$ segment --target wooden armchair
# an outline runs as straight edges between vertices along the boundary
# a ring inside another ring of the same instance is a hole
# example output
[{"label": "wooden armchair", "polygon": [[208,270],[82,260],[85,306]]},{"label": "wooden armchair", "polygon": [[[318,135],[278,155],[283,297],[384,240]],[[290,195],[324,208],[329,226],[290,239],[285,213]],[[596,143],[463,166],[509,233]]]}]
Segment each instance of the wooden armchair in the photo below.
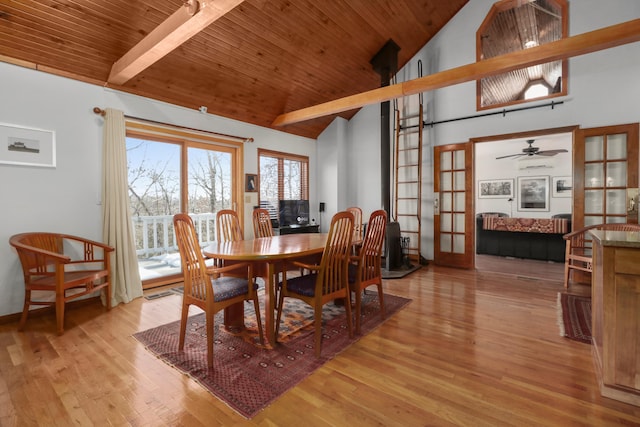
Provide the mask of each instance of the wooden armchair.
[{"label": "wooden armchair", "polygon": [[311,265],[291,260],[292,265],[309,270],[311,274],[304,275],[287,279],[286,267],[283,271],[283,280],[280,285],[275,334],[277,339],[284,301],[285,297],[297,298],[312,306],[314,310],[315,338],[315,357],[321,357],[322,327],[322,307],[327,303],[339,298],[344,298],[349,337],[353,337],[350,295],[348,281],[348,266],[352,243],[354,218],[350,212],[343,211],[337,213],[333,216],[322,257],[319,265]]},{"label": "wooden armchair", "polygon": [[592,273],[592,243],[588,231],[593,230],[622,231],[640,231],[640,224],[618,223],[609,223],[607,224],[599,224],[588,226],[564,235],[563,237],[566,242],[564,281],[564,287],[568,289],[570,274],[572,270],[582,271],[588,273]]},{"label": "wooden armchair", "polygon": [[193,222],[189,215],[182,213],[174,216],[173,223],[180,255],[184,281],[184,287],[179,336],[179,350],[184,351],[186,330],[190,304],[198,307],[206,313],[207,357],[207,364],[209,368],[213,368],[214,346],[214,319],[216,313],[233,305],[249,301],[253,301],[260,341],[262,345],[264,341],[257,291],[258,287],[253,278],[252,264],[246,262],[225,266],[218,266],[210,267],[206,265],[198,240]]},{"label": "wooden armchair", "polygon": [[[40,232],[17,234],[10,238],[10,245],[16,249],[22,265],[25,287],[24,306],[18,329],[23,331],[31,305],[42,305],[55,306],[57,329],[59,336],[64,332],[64,318],[66,302],[104,289],[107,310],[111,309],[111,284],[110,255],[115,249],[102,243],[71,235]],[[54,293],[55,301],[37,300],[32,299],[32,291],[48,291]]]},{"label": "wooden armchair", "polygon": [[377,210],[372,213],[370,217],[363,242],[359,249],[357,256],[352,256],[349,266],[349,284],[351,291],[355,293],[355,305],[356,311],[355,315],[356,323],[355,328],[358,335],[361,331],[362,295],[366,288],[373,285],[377,285],[378,297],[380,308],[381,316],[384,320],[385,315],[384,308],[384,298],[382,286],[381,257],[382,259],[383,245],[387,222],[387,215],[385,210]]}]

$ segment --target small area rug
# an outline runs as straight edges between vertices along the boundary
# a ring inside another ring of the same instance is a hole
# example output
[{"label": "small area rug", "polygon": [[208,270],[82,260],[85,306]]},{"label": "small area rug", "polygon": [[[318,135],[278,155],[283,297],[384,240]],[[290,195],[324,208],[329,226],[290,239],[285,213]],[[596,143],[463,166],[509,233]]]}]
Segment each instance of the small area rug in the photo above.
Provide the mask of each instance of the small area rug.
[{"label": "small area rug", "polygon": [[[203,313],[189,317],[184,352],[178,351],[179,320],[132,335],[149,350],[169,365],[188,375],[233,409],[246,418],[251,418],[281,395],[360,338],[373,330],[383,322],[380,315],[377,292],[368,291],[363,297],[362,334],[349,339],[344,307],[329,303],[323,307],[323,337],[321,358],[315,358],[314,343],[313,310],[301,301],[290,298],[285,299],[279,343],[275,349],[266,349],[259,346],[253,304],[245,303],[245,324],[247,329],[243,335],[233,335],[220,326],[223,322],[222,311],[215,316],[214,369],[209,371],[206,362],[206,343],[205,318]],[[397,296],[384,294],[386,320],[412,300]]]},{"label": "small area rug", "polygon": [[561,336],[574,340],[590,344],[592,342],[591,321],[591,297],[580,296],[563,293],[558,293],[558,322]]}]

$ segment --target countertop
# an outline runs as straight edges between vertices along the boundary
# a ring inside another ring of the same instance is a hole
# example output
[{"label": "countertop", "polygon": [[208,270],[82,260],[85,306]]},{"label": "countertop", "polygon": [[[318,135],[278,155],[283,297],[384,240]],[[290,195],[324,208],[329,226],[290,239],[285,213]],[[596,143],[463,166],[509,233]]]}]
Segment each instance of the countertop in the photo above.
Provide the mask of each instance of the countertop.
[{"label": "countertop", "polygon": [[612,246],[625,247],[640,248],[640,232],[632,231],[615,231],[593,230],[590,232],[594,239],[598,241],[603,246]]}]

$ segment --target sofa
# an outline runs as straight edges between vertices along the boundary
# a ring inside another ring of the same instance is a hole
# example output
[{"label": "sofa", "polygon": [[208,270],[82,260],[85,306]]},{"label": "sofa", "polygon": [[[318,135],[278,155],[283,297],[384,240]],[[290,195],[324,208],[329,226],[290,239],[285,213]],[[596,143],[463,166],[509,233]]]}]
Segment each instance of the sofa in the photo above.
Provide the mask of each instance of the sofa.
[{"label": "sofa", "polygon": [[[571,230],[571,223],[570,214],[560,214],[563,216],[555,216],[555,225],[563,225],[557,229],[552,229],[539,230],[534,227],[529,231],[510,231],[506,226],[499,229],[488,229],[487,223],[496,222],[504,222],[504,220],[485,220],[485,218],[510,218],[507,214],[496,212],[485,212],[476,215],[476,253],[500,256],[559,262],[565,262],[565,242],[562,236]],[[516,222],[520,220],[528,224],[538,222],[538,219],[514,219],[510,222]],[[515,230],[523,230],[527,227],[519,226]],[[548,226],[549,220],[544,218],[543,222]]]}]

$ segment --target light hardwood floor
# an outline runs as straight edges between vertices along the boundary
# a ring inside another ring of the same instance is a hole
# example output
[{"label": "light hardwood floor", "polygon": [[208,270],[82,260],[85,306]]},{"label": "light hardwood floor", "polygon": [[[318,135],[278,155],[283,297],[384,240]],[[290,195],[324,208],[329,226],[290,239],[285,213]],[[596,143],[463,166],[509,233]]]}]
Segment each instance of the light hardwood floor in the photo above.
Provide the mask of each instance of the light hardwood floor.
[{"label": "light hardwood floor", "polygon": [[478,271],[489,273],[498,273],[515,275],[525,279],[547,280],[564,283],[564,263],[540,260],[522,259],[489,255],[484,255],[476,254],[475,264]]},{"label": "light hardwood floor", "polygon": [[[558,336],[556,298],[563,284],[552,281],[526,279],[513,276],[428,266],[403,279],[385,281],[386,292],[412,298],[412,302],[388,321],[312,374],[251,420],[245,420],[190,379],[151,355],[130,335],[179,318],[181,296],[173,295],[153,300],[141,298],[106,313],[98,303],[73,309],[67,312],[66,333],[56,337],[53,316],[29,319],[25,333],[16,332],[16,324],[0,324],[0,426],[129,426],[228,426],[245,425],[268,426],[422,426],[427,425],[498,426],[639,425],[640,408],[601,397],[597,388],[590,346]],[[573,291],[585,293],[589,291],[578,287]]]}]

